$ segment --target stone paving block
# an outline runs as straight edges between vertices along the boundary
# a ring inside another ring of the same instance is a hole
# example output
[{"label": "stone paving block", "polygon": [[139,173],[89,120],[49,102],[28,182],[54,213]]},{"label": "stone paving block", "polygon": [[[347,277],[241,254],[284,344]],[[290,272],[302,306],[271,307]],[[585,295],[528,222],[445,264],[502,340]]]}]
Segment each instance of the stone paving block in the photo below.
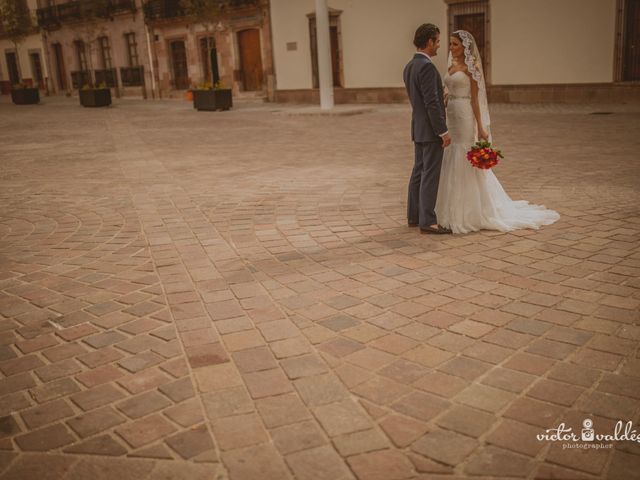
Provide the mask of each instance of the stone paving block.
[{"label": "stone paving block", "polygon": [[110,435],[100,435],[89,440],[75,444],[62,450],[67,453],[114,456],[121,456],[127,453],[127,449],[125,448]]},{"label": "stone paving block", "polygon": [[256,399],[289,392],[293,389],[287,378],[280,369],[273,369],[258,372],[248,373],[243,376],[245,382],[252,398]]},{"label": "stone paving block", "polygon": [[174,422],[184,427],[191,427],[204,421],[204,418],[201,406],[197,399],[190,399],[172,407],[165,409],[162,413]]},{"label": "stone paving block", "polygon": [[90,478],[116,478],[124,480],[130,480],[144,478],[151,472],[154,466],[153,462],[147,460],[137,459],[98,458],[84,458],[74,465],[67,477],[70,480],[78,480]]},{"label": "stone paving block", "polygon": [[311,421],[291,424],[270,431],[274,444],[279,451],[284,455],[302,450],[306,450],[326,444],[327,440],[322,432],[315,422]]},{"label": "stone paving block", "polygon": [[[253,412],[255,410],[253,402],[243,386],[239,386],[223,390],[220,390],[205,394],[201,396],[205,411],[209,419],[214,420],[219,418]],[[278,396],[271,399],[265,399],[264,402],[275,401],[284,397]],[[267,414],[262,414],[263,420],[269,425],[266,421]]]},{"label": "stone paving block", "polygon": [[23,454],[8,466],[10,467],[3,473],[2,478],[10,480],[39,479],[46,480],[54,480],[64,478],[79,459],[72,456],[68,456],[44,454]]},{"label": "stone paving block", "polygon": [[116,431],[131,447],[136,448],[145,445],[164,437],[174,432],[177,429],[170,423],[158,414],[153,414],[142,419],[134,421],[116,429]]},{"label": "stone paving block", "polygon": [[151,391],[127,399],[116,404],[116,408],[130,418],[136,419],[167,407],[174,404],[166,397],[155,391]]},{"label": "stone paving block", "polygon": [[184,459],[189,459],[209,450],[213,449],[214,446],[208,429],[204,425],[200,425],[189,430],[172,436],[167,439],[166,443]]},{"label": "stone paving block", "polygon": [[471,456],[465,467],[465,473],[472,475],[487,475],[495,477],[514,477],[523,478],[529,475],[533,467],[533,463],[531,459],[511,452],[494,447],[489,446]]},{"label": "stone paving block", "polygon": [[450,465],[457,465],[471,454],[476,449],[478,444],[476,440],[456,433],[443,430],[435,430],[426,434],[413,444],[412,450],[420,454],[442,463]]},{"label": "stone paving block", "polygon": [[339,401],[348,397],[349,393],[342,383],[333,375],[329,374],[298,379],[293,382],[303,401],[308,405],[322,405]]},{"label": "stone paving block", "polygon": [[73,415],[74,411],[65,400],[59,399],[21,412],[21,417],[29,429],[35,429],[56,421]]},{"label": "stone paving block", "polygon": [[285,480],[293,478],[284,463],[280,455],[273,446],[265,444],[226,452],[222,453],[222,459],[224,463],[228,468],[230,480],[240,480],[252,478],[259,478],[263,480]]},{"label": "stone paving block", "polygon": [[313,413],[330,437],[367,429],[372,426],[371,422],[357,404],[350,400],[345,400],[313,408]]},{"label": "stone paving block", "polygon": [[222,450],[233,450],[259,444],[268,442],[269,438],[266,431],[263,426],[259,416],[255,414],[250,414],[221,418],[213,422],[212,426],[215,437],[219,445]]},{"label": "stone paving block", "polygon": [[291,468],[296,479],[340,480],[344,480],[353,478],[349,470],[341,457],[337,454],[335,450],[329,446],[321,446],[310,449],[290,454],[286,456],[286,462]]},{"label": "stone paving block", "polygon": [[[389,148],[365,147],[364,155],[349,155],[355,132],[367,131],[382,140],[401,131],[407,108],[381,106],[373,116],[304,120],[298,125],[321,133],[308,141],[311,153],[326,151],[320,140],[327,131],[348,160],[297,156],[296,169],[286,168],[276,131],[288,132],[281,117],[264,108],[242,106],[229,114],[224,140],[198,133],[216,131],[206,118],[187,129],[220,151],[234,143],[238,125],[251,125],[261,152],[243,159],[243,176],[235,176],[233,162],[212,170],[209,160],[174,142],[184,134],[153,113],[157,107],[172,113],[177,106],[124,99],[109,115],[109,136],[99,122],[85,122],[88,112],[62,108],[67,100],[53,96],[39,115],[29,117],[29,127],[43,132],[28,151],[28,176],[20,127],[10,122],[3,162],[11,174],[0,180],[11,201],[0,205],[6,215],[0,257],[11,259],[0,266],[0,461],[8,458],[7,478],[64,478],[68,459],[78,478],[114,472],[117,478],[278,478],[333,475],[347,459],[346,476],[357,478],[630,478],[640,451],[634,443],[590,456],[532,444],[533,434],[564,421],[575,427],[589,414],[601,430],[612,429],[617,417],[635,418],[640,397],[640,365],[636,361],[640,299],[634,159],[620,150],[613,158],[596,196],[587,178],[599,169],[597,151],[603,137],[626,147],[636,106],[611,106],[612,111],[628,113],[595,119],[592,106],[491,106],[497,125],[510,125],[501,137],[520,164],[506,163],[498,174],[509,194],[560,210],[560,222],[537,230],[485,232],[426,239],[405,227],[404,172],[388,162]],[[232,417],[253,418],[264,443],[223,452],[219,458],[205,427],[220,421],[230,433],[227,446],[234,444]],[[48,134],[65,142],[75,135],[91,138],[98,155],[68,151],[62,164],[45,157]],[[549,156],[534,159],[515,139],[532,134],[552,141]],[[574,138],[575,130],[591,141],[575,163],[576,148],[556,138]],[[352,175],[364,167],[383,183]],[[181,152],[181,176],[167,168]],[[21,116],[10,104],[2,106],[0,116]],[[154,426],[135,432],[126,429],[152,419]],[[346,402],[356,409],[329,413]],[[46,449],[44,456],[27,452],[30,447]],[[65,121],[44,123],[50,114]],[[87,177],[90,184],[68,180]]]},{"label": "stone paving block", "polygon": [[131,394],[135,394],[154,388],[167,384],[171,381],[171,378],[161,371],[156,369],[148,369],[135,374],[122,377],[117,382],[119,385]]},{"label": "stone paving block", "polygon": [[85,438],[123,423],[127,420],[110,407],[105,407],[76,417],[67,421],[67,423],[81,438]]},{"label": "stone paving block", "polygon": [[15,437],[15,441],[22,450],[29,451],[47,451],[59,448],[74,442],[75,438],[71,434],[62,424],[58,423],[38,430],[34,430],[19,436]]},{"label": "stone paving block", "polygon": [[112,364],[109,364],[86,371],[80,373],[75,376],[76,379],[85,386],[89,388],[116,380],[125,375],[125,372]]},{"label": "stone paving block", "polygon": [[105,384],[75,394],[70,397],[73,402],[85,411],[91,410],[118,400],[125,396],[122,391],[111,384]]},{"label": "stone paving block", "polygon": [[292,423],[308,420],[312,416],[296,394],[285,394],[261,399],[255,402],[255,404],[262,419],[267,428],[273,428]]}]

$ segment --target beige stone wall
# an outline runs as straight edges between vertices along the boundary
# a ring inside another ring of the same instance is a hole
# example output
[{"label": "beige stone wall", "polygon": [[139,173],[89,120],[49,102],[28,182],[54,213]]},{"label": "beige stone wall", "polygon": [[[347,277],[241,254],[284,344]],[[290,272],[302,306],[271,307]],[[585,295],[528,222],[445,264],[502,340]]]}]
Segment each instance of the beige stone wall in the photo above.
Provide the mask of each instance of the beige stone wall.
[{"label": "beige stone wall", "polygon": [[[260,34],[261,55],[265,93],[272,94],[266,90],[273,81],[273,71],[271,45],[269,29],[269,9],[263,4],[254,8],[234,12],[221,23],[219,28],[209,32],[215,39],[218,58],[218,65],[221,83],[233,89],[235,95],[242,89],[237,77],[241,62],[238,44],[238,32],[248,29],[257,29]],[[202,38],[206,38],[207,32],[203,24],[186,24],[184,19],[176,19],[172,21],[158,22],[152,28],[152,45],[159,88],[163,96],[169,94],[175,87],[171,53],[171,42],[178,40],[184,41],[186,50],[189,85],[198,86],[204,81],[205,73],[199,43]]]},{"label": "beige stone wall", "polygon": [[585,83],[613,82],[616,0],[490,0],[491,28],[492,83],[496,85]]},{"label": "beige stone wall", "polygon": [[[412,41],[415,30],[421,23],[430,22],[439,25],[444,35],[446,31],[446,4],[441,0],[328,0],[329,8],[343,10],[340,17],[341,45],[345,88],[402,87],[402,69],[414,52]],[[315,0],[271,0],[271,8],[276,79],[279,90],[312,88],[311,52],[307,14],[315,11]],[[442,53],[433,60],[441,71],[446,67],[446,40],[443,36]],[[287,50],[287,43],[296,43],[296,50]]]},{"label": "beige stone wall", "polygon": [[[49,76],[45,59],[45,55],[41,34],[39,32],[28,37],[19,47],[19,57],[20,67],[23,79],[34,79],[35,77],[32,67],[29,54],[35,52],[40,54],[43,76],[45,79]],[[9,77],[5,53],[8,51],[14,51],[15,47],[7,38],[0,40],[0,81],[9,81]],[[35,18],[35,11],[37,7],[37,0],[28,0],[28,5]]]},{"label": "beige stone wall", "polygon": [[[144,67],[146,88],[151,89],[151,74],[144,19],[139,2],[136,14],[126,13],[116,15],[113,21],[102,21],[97,24],[94,37],[105,35],[110,39],[112,67],[118,69],[118,78],[120,84],[120,67],[130,67],[129,62],[125,33],[135,32],[136,36],[137,49],[139,64]],[[70,72],[80,70],[74,45],[74,41],[86,36],[78,25],[64,24],[62,29],[45,32],[45,39],[49,54],[50,65],[53,79],[57,77],[54,52],[51,44],[60,43],[62,48],[68,88],[71,89],[71,77]],[[91,49],[87,48],[87,57],[91,50],[92,70],[102,69],[101,59],[97,42],[94,42]],[[123,90],[123,94],[142,95],[142,87],[128,87]],[[54,81],[57,92],[59,89],[56,81]]]}]

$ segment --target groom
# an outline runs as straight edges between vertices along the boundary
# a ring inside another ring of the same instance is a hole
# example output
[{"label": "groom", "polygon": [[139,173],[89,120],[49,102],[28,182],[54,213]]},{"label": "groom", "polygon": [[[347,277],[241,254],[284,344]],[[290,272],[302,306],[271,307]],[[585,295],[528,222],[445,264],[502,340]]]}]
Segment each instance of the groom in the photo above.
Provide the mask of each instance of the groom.
[{"label": "groom", "polygon": [[407,216],[409,226],[419,226],[421,233],[448,234],[452,231],[437,224],[435,210],[442,160],[444,150],[451,142],[446,123],[442,83],[439,73],[431,61],[431,57],[435,56],[440,45],[440,32],[437,26],[430,24],[422,24],[415,32],[414,41],[417,51],[413,58],[405,67],[403,77],[412,108],[412,137],[415,147],[415,162],[409,183]]}]

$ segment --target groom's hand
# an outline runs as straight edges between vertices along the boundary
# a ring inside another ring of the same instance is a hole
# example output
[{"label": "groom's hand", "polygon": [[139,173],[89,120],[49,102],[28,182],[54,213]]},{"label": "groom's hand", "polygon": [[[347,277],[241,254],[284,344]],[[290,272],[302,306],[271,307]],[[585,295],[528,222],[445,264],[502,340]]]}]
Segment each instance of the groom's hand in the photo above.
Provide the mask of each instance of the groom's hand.
[{"label": "groom's hand", "polygon": [[444,148],[448,147],[451,143],[451,138],[449,134],[450,133],[447,133],[441,137],[443,142],[443,148]]}]

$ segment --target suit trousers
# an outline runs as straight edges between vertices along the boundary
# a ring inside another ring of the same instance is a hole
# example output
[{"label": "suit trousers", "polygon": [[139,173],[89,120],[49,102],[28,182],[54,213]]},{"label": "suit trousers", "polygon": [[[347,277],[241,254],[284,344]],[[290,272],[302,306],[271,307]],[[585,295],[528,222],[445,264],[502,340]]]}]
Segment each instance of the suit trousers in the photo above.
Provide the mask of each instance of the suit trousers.
[{"label": "suit trousers", "polygon": [[434,142],[415,142],[415,162],[409,183],[408,192],[407,218],[409,223],[418,224],[423,228],[437,223],[435,208],[437,198],[441,167],[444,152],[441,139]]}]

